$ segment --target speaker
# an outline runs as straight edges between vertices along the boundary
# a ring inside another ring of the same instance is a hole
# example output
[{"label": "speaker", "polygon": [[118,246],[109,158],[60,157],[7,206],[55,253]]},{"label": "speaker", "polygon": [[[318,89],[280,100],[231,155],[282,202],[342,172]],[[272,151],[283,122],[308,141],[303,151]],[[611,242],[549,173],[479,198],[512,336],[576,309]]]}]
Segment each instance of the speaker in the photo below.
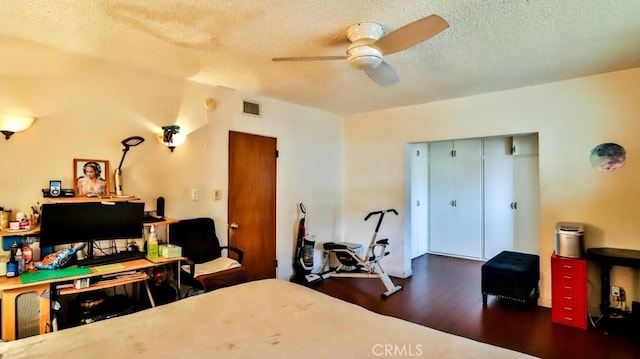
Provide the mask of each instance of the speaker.
[{"label": "speaker", "polygon": [[53,197],[57,197],[61,195],[62,188],[60,180],[50,180],[49,191],[50,196]]},{"label": "speaker", "polygon": [[156,213],[158,217],[164,217],[165,215],[165,201],[164,197],[159,197],[157,198],[156,207]]}]

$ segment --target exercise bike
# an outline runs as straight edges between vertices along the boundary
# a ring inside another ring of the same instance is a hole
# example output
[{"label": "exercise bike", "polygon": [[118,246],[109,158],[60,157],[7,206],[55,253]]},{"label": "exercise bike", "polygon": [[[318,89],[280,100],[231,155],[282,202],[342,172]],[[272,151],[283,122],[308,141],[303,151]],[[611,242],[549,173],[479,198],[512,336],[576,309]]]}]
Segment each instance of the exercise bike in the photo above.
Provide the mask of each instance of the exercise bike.
[{"label": "exercise bike", "polygon": [[388,239],[383,239],[377,240],[376,238],[385,214],[390,212],[399,215],[395,208],[368,213],[364,220],[366,221],[373,216],[379,215],[375,230],[365,254],[361,257],[356,251],[361,245],[353,246],[353,244],[336,242],[327,242],[323,243],[323,247],[325,254],[323,269],[328,265],[330,254],[334,254],[340,264],[333,270],[325,273],[321,276],[325,279],[333,277],[374,278],[379,278],[383,283],[387,291],[381,294],[381,298],[386,298],[399,291],[403,288],[401,285],[395,285],[392,281],[389,276],[382,268],[379,261],[390,253],[385,249],[388,245]]}]

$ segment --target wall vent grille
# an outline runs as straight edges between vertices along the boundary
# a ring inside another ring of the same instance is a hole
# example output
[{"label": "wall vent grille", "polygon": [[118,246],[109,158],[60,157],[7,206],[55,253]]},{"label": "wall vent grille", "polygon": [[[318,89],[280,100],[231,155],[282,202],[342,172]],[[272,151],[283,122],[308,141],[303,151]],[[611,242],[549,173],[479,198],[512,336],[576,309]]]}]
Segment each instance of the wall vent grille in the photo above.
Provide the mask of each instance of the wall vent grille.
[{"label": "wall vent grille", "polygon": [[243,112],[246,114],[250,114],[256,116],[260,116],[260,106],[259,104],[246,101],[243,101]]}]

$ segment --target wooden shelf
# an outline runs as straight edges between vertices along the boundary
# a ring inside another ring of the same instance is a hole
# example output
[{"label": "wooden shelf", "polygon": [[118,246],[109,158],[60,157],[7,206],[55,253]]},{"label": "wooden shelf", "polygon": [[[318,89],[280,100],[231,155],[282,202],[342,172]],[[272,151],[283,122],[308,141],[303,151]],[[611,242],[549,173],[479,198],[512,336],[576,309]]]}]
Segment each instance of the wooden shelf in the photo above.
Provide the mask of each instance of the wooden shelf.
[{"label": "wooden shelf", "polygon": [[175,223],[177,223],[179,220],[175,218],[165,217],[165,219],[161,221],[144,223],[144,227],[149,227],[152,225],[156,226],[161,225],[165,225]]},{"label": "wooden shelf", "polygon": [[144,258],[148,261],[155,264],[163,264],[172,263],[178,261],[184,261],[188,259],[185,257],[171,257],[173,258],[160,257],[162,256],[155,258]]},{"label": "wooden shelf", "polygon": [[111,280],[103,280],[94,284],[90,284],[90,286],[86,288],[79,289],[73,288],[64,288],[59,290],[59,295],[65,295],[78,293],[98,290],[102,289],[111,288],[117,286],[129,284],[139,282],[147,279],[150,277],[144,273],[136,273],[138,274],[130,275],[125,277],[119,278],[115,278]]},{"label": "wooden shelf", "polygon": [[137,201],[141,199],[135,196],[125,197],[118,197],[114,195],[107,195],[109,196],[89,197],[80,196],[72,197],[58,197],[46,198],[47,203],[81,203],[104,202],[120,202]]},{"label": "wooden shelf", "polygon": [[7,229],[3,230],[0,230],[0,237],[11,236],[26,236],[34,234],[38,234],[40,230],[40,229],[39,225],[29,230],[23,231],[12,231]]}]

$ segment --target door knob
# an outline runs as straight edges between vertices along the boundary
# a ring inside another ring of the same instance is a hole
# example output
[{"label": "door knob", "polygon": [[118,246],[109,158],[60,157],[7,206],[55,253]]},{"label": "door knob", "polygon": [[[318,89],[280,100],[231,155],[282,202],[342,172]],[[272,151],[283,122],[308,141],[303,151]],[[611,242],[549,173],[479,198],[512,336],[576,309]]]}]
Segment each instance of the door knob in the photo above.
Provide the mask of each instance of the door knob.
[{"label": "door knob", "polygon": [[236,223],[232,223],[231,225],[230,223],[230,229],[238,229],[239,227],[240,226]]}]

